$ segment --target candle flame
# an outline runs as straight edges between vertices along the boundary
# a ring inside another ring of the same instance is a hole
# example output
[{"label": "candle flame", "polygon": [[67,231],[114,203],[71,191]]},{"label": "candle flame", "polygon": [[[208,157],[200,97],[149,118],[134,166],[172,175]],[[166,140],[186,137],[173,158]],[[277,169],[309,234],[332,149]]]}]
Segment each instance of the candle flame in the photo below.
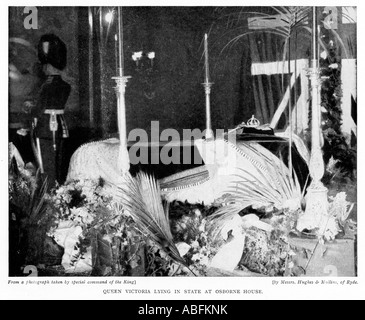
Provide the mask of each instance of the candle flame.
[{"label": "candle flame", "polygon": [[113,12],[111,11],[109,12],[105,15],[105,19],[107,23],[111,23],[113,19]]}]

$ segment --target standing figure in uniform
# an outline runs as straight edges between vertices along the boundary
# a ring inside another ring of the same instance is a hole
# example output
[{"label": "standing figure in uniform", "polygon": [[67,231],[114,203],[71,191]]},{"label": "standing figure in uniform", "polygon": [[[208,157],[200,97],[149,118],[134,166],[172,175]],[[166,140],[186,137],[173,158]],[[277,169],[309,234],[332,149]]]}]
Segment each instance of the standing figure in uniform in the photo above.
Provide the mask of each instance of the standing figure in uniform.
[{"label": "standing figure in uniform", "polygon": [[35,159],[31,144],[30,131],[32,120],[31,113],[31,109],[34,104],[40,89],[42,81],[37,59],[37,52],[27,40],[20,38],[10,38],[9,41],[9,141],[19,152],[24,164],[28,169],[34,167],[35,163]]},{"label": "standing figure in uniform", "polygon": [[62,183],[62,171],[64,152],[64,139],[68,137],[68,131],[64,116],[64,109],[72,87],[62,79],[61,75],[67,63],[67,48],[63,41],[55,35],[51,34],[46,34],[41,37],[38,46],[38,57],[42,65],[42,69],[46,78],[39,92],[36,104],[32,110],[32,114],[34,118],[33,124],[34,130],[34,143],[36,146],[38,161],[42,172],[47,176],[50,186],[54,186],[55,181]]}]

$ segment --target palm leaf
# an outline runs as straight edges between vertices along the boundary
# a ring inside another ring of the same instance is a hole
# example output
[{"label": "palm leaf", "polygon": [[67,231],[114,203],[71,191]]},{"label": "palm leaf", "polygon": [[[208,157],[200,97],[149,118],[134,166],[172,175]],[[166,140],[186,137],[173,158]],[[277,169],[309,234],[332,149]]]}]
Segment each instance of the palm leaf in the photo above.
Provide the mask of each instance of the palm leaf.
[{"label": "palm leaf", "polygon": [[242,202],[238,204],[232,204],[224,206],[218,209],[214,214],[214,216],[210,216],[208,219],[208,223],[207,227],[210,234],[213,240],[213,241],[220,235],[223,228],[225,224],[229,221],[237,214],[244,209],[250,206],[251,204],[250,202],[242,203]]},{"label": "palm leaf", "polygon": [[125,209],[131,216],[135,222],[139,227],[144,232],[170,256],[173,260],[186,266],[186,263],[180,255],[178,250],[174,244],[170,226],[168,210],[163,207],[161,197],[160,188],[157,180],[143,172],[139,172],[134,179],[130,174],[126,174],[126,182],[125,186],[118,186],[117,190],[116,199],[123,205]]},{"label": "palm leaf", "polygon": [[242,181],[237,181],[234,183],[238,184],[234,187],[229,187],[228,190],[229,191],[235,192],[237,190],[246,194],[252,199],[255,195],[259,195],[261,198],[266,197],[269,201],[276,202],[277,198],[281,194],[277,194],[276,198],[275,196],[268,188],[264,188],[265,185],[259,181],[240,180]]},{"label": "palm leaf", "polygon": [[[308,26],[309,16],[311,15],[312,7],[297,6],[293,7],[277,6],[271,6],[271,10],[275,11],[280,17],[282,25],[269,27],[261,30],[250,31],[246,31],[230,40],[224,47],[222,51],[230,45],[234,44],[243,37],[252,33],[265,32],[277,35],[284,38],[285,41],[292,37],[293,31],[303,29],[308,32],[308,36],[312,34],[312,29]],[[244,25],[232,29],[232,25],[237,25],[243,21],[249,16],[255,15],[259,17],[253,18],[253,21],[266,21],[277,20],[276,15],[261,12],[247,11],[240,10],[240,12],[232,12],[221,16],[224,17],[228,17],[229,26],[226,27],[231,29],[218,38],[224,38],[229,32],[236,31],[241,28],[248,28]],[[341,45],[347,58],[349,56],[345,45],[339,34],[334,30],[330,29]],[[342,13],[342,16],[347,17],[346,13]]]},{"label": "palm leaf", "polygon": [[[262,179],[259,180],[257,174],[256,176],[250,172],[244,169],[240,168],[237,169],[243,172],[244,172],[245,176],[249,176],[249,177],[253,178],[249,180],[244,180],[244,176],[237,175],[237,178],[241,178],[243,180],[239,181],[236,181],[237,184],[243,185],[248,187],[249,188],[249,192],[250,196],[253,192],[259,192],[268,199],[272,199],[274,202],[277,197],[277,195],[273,194],[275,192],[273,192],[276,188],[270,186],[267,179],[266,180],[264,184],[261,180]],[[243,188],[245,187],[240,187]]]},{"label": "palm leaf", "polygon": [[331,32],[336,38],[339,42],[345,53],[346,59],[350,58],[349,57],[349,55],[345,45],[339,34],[334,30],[332,29],[330,29]]},{"label": "palm leaf", "polygon": [[291,13],[289,9],[284,6],[276,7],[274,6],[270,7],[278,13],[278,14],[282,15],[289,14]]},{"label": "palm leaf", "polygon": [[[225,193],[231,194],[226,201],[230,204],[217,210],[213,215],[209,217],[210,227],[215,236],[219,234],[226,222],[233,218],[233,216],[242,210],[252,205],[267,206],[272,205],[281,207],[286,202],[293,199],[300,200],[302,195],[297,177],[294,172],[292,175],[281,159],[259,144],[243,144],[239,147],[245,154],[237,153],[251,160],[249,161],[255,166],[256,170],[249,169],[244,167],[236,168],[237,174],[235,174],[236,179],[232,180]],[[249,154],[248,158],[246,154]]]},{"label": "palm leaf", "polygon": [[[229,46],[233,46],[235,44],[242,38],[251,34],[255,34],[258,32],[256,31],[247,31],[231,39],[222,49],[220,53],[222,54]],[[285,34],[279,30],[262,30],[262,32],[264,32],[277,35],[282,37],[286,35]]]},{"label": "palm leaf", "polygon": [[257,157],[263,157],[268,165],[267,166],[267,170],[271,175],[273,180],[277,182],[276,186],[279,192],[285,195],[286,199],[296,196],[300,193],[300,185],[296,176],[295,172],[293,173],[294,179],[291,174],[288,168],[284,163],[282,159],[280,159],[272,154],[269,150],[260,145],[256,145],[257,153]]},{"label": "palm leaf", "polygon": [[257,143],[252,143],[248,144],[244,144],[240,145],[240,149],[242,150],[245,157],[249,155],[251,160],[250,162],[257,168],[257,172],[258,176],[255,177],[260,177],[262,181],[266,182],[267,185],[273,188],[276,188],[278,183],[277,178],[276,181],[272,180],[276,177],[272,172],[271,166],[273,157],[272,159],[273,154],[268,150]]}]

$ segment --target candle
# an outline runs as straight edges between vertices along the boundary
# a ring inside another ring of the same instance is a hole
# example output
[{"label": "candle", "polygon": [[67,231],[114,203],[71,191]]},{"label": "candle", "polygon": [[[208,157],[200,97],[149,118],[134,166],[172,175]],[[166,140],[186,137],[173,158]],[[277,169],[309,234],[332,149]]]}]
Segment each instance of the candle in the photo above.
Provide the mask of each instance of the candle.
[{"label": "candle", "polygon": [[203,83],[205,89],[206,103],[206,131],[205,138],[208,140],[213,139],[214,137],[211,127],[210,103],[210,90],[212,83],[209,82],[209,73],[208,52],[208,47],[207,34],[205,34],[204,44],[205,62],[205,83]]},{"label": "candle", "polygon": [[204,48],[205,54],[205,82],[208,83],[209,83],[209,72],[208,55],[208,49],[207,34],[205,34]]},{"label": "candle", "polygon": [[119,35],[115,34],[115,38],[113,39],[115,39],[114,43],[115,43],[114,49],[115,53],[115,66],[116,76],[118,73],[118,66],[119,68],[118,61],[118,36]]},{"label": "candle", "polygon": [[122,23],[122,18],[121,7],[118,7],[118,34],[119,44],[118,48],[119,60],[119,76],[123,77],[123,40],[122,27],[123,21]]},{"label": "candle", "polygon": [[312,20],[313,26],[312,30],[313,34],[312,35],[313,47],[312,52],[313,50],[313,63],[316,64],[312,66],[315,68],[316,67],[317,53],[317,33],[317,24],[316,26],[317,20],[316,11],[316,7],[313,7],[313,22]]}]

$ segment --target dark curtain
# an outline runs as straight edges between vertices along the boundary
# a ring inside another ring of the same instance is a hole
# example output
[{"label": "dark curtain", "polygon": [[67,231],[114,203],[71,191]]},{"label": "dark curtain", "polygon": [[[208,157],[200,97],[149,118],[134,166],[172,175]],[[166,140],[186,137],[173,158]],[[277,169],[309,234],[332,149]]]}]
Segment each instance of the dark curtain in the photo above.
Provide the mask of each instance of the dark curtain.
[{"label": "dark curtain", "polygon": [[[270,123],[273,116],[283,94],[283,90],[281,82],[281,75],[254,75],[252,78],[255,101],[256,116],[260,121],[262,123]],[[260,33],[256,35],[250,35],[249,38],[251,58],[253,63],[261,63],[278,61],[282,61],[282,40],[277,37],[267,33]],[[284,76],[284,85],[286,88],[287,82],[287,75]]]},{"label": "dark curtain", "polygon": [[[258,32],[248,36],[248,45],[243,47],[243,62],[241,66],[242,72],[241,80],[242,102],[239,113],[247,120],[253,115],[263,124],[270,123],[286,91],[295,70],[291,68],[291,73],[280,74],[267,74],[253,75],[251,68],[253,64],[258,64],[270,62],[279,62],[279,70],[284,67],[284,62],[287,70],[288,60],[288,54],[283,62],[284,39],[275,35],[265,32]],[[309,58],[309,53],[308,46],[311,43],[302,35],[295,35],[291,41],[291,60]],[[291,102],[292,110],[294,109],[296,100],[298,99],[301,93],[300,77],[298,77],[291,91]],[[276,129],[280,130],[285,129],[289,121],[289,110],[287,105],[285,112],[282,115]],[[247,92],[251,90],[251,95]]]}]

